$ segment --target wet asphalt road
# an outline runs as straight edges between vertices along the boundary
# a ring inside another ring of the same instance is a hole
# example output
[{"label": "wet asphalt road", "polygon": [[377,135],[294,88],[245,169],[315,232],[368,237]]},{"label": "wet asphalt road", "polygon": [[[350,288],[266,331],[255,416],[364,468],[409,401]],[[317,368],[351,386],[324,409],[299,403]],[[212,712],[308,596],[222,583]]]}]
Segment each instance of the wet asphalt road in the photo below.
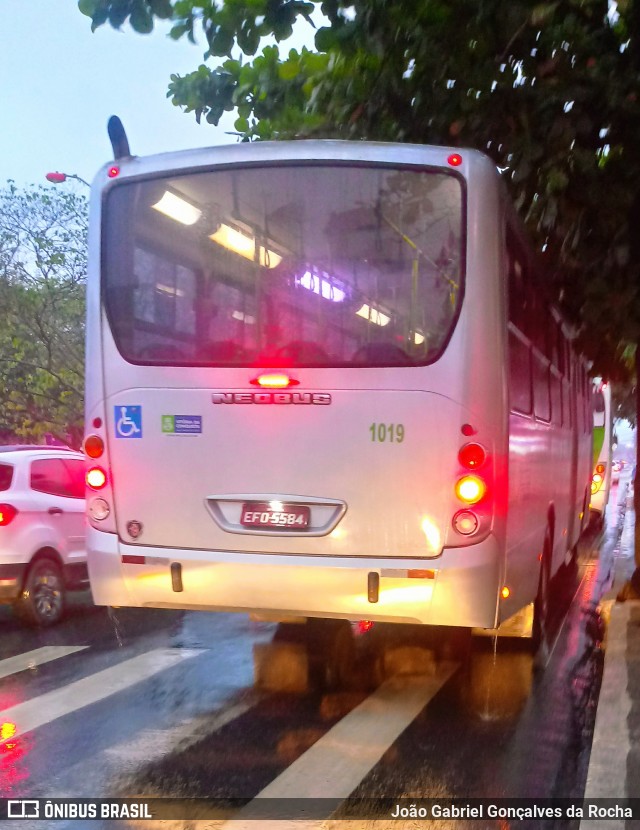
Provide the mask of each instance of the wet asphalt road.
[{"label": "wet asphalt road", "polygon": [[[16,736],[0,745],[0,796],[48,797],[161,796],[251,799],[280,776],[373,692],[376,682],[364,656],[350,688],[333,692],[267,693],[254,689],[252,646],[272,640],[275,625],[253,622],[243,615],[124,609],[112,612],[92,606],[88,594],[75,596],[65,621],[53,630],[35,631],[21,627],[6,608],[0,608],[0,673],[6,659],[47,647],[86,647],[0,678],[0,709],[47,721],[23,735],[15,718]],[[365,798],[474,797],[581,797],[584,789],[602,662],[598,601],[609,570],[618,531],[615,509],[597,558],[589,545],[584,545],[579,566],[564,571],[553,587],[558,612],[553,625],[553,647],[545,671],[534,671],[531,656],[520,640],[475,638],[469,662],[460,667],[390,746],[375,760],[351,795]],[[68,711],[63,716],[45,720],[52,699],[62,688]],[[141,659],[150,667],[137,676]],[[32,822],[14,823],[27,830]],[[65,821],[49,825],[62,830]]]}]

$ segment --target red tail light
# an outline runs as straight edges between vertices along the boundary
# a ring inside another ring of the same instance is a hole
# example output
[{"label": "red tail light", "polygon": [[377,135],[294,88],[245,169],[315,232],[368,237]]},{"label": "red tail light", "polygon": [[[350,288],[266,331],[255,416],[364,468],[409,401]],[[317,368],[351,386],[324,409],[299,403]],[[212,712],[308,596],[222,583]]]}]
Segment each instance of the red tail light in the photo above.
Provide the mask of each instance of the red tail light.
[{"label": "red tail light", "polygon": [[477,443],[469,443],[460,448],[458,457],[460,464],[467,469],[477,469],[483,465],[486,459],[487,454],[483,446]]},{"label": "red tail light", "polygon": [[15,517],[19,511],[13,505],[5,503],[0,503],[0,527],[8,526]]}]

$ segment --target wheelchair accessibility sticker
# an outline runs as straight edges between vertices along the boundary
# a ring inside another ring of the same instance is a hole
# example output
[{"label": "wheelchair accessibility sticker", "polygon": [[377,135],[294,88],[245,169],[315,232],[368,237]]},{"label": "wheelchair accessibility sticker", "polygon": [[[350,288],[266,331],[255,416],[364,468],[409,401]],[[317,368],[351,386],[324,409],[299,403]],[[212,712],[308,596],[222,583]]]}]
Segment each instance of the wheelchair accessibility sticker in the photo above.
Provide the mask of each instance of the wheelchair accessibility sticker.
[{"label": "wheelchair accessibility sticker", "polygon": [[126,406],[114,406],[114,412],[115,432],[116,438],[142,438],[142,409],[141,405],[128,405]]}]

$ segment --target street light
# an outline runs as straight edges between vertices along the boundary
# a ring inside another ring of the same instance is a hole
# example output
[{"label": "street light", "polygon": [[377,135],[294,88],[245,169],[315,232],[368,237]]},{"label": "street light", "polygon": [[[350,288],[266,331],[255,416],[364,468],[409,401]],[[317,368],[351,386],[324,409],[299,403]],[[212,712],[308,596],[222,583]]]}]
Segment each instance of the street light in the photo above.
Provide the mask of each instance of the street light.
[{"label": "street light", "polygon": [[68,174],[60,172],[50,172],[46,174],[46,178],[49,182],[57,184],[63,183],[68,179],[74,179],[79,181],[88,187],[90,187],[90,185],[86,180],[79,176],[75,174]]}]

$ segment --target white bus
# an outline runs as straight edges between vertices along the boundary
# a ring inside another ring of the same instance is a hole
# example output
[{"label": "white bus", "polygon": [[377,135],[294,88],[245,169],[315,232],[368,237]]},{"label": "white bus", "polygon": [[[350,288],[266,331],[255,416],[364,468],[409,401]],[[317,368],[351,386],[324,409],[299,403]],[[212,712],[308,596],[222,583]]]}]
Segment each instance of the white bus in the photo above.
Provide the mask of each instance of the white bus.
[{"label": "white bus", "polygon": [[88,557],[94,600],[104,605],[266,612],[294,617],[492,628],[537,598],[536,629],[544,623],[549,578],[571,555],[585,519],[592,471],[590,385],[560,319],[541,299],[533,260],[493,163],[479,152],[426,146],[334,141],[237,144],[137,159],[125,151],[98,174],[92,190],[87,339]]},{"label": "white bus", "polygon": [[611,388],[609,384],[598,379],[594,383],[593,434],[593,471],[591,485],[590,510],[596,514],[600,523],[604,524],[608,505],[612,480],[612,445],[613,437],[611,395]]}]

